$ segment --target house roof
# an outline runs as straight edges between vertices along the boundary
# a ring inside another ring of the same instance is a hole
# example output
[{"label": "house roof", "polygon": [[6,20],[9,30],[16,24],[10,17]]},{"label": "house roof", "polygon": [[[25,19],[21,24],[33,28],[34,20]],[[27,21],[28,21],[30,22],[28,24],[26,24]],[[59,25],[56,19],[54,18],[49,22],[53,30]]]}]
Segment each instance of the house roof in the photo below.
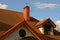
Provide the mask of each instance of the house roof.
[{"label": "house roof", "polygon": [[[4,9],[0,9],[0,39],[2,37],[4,38],[5,36],[8,36],[9,34],[12,33],[13,31],[15,31],[15,28],[18,29],[18,27],[15,26],[18,26],[20,24],[21,26],[22,22],[24,22],[24,18],[23,18],[23,12],[11,11],[11,10],[4,10]],[[38,38],[41,38],[42,37],[42,35],[40,35],[41,32],[39,30],[36,30],[36,28],[35,27],[40,25],[44,25],[45,23],[50,22],[53,26],[56,27],[56,25],[54,24],[54,22],[49,18],[48,19],[44,19],[44,20],[40,21],[30,16],[30,20],[29,21],[25,21],[25,23],[30,27],[31,31],[33,31],[33,33],[35,33],[36,36],[38,36]],[[13,30],[13,31],[10,30]],[[28,27],[27,27],[29,29]],[[2,35],[4,35],[2,36]],[[13,29],[14,29],[14,30]],[[3,36],[4,36],[4,37]]]},{"label": "house roof", "polygon": [[52,30],[54,31],[54,35],[60,36],[60,32],[56,31],[58,30]]},{"label": "house roof", "polygon": [[22,12],[18,12],[9,10],[0,9],[0,22],[5,23],[12,26],[13,25],[14,25],[19,22],[23,20]]},{"label": "house roof", "polygon": [[[12,11],[10,10],[0,9],[0,33],[2,31],[6,31],[12,27],[16,24],[24,20],[23,17],[23,12]],[[35,23],[39,21],[38,20],[32,17],[30,17],[30,24],[32,25],[37,24]]]},{"label": "house roof", "polygon": [[[0,9],[0,22],[3,23],[7,24],[12,26],[21,21],[24,20],[23,16],[23,12],[19,12],[8,10]],[[30,17],[30,21],[33,22],[38,22],[38,20],[32,17]]]},{"label": "house roof", "polygon": [[60,36],[54,35],[42,35],[43,39],[46,40],[60,40]]},{"label": "house roof", "polygon": [[50,38],[52,40],[60,40],[60,36],[54,35],[46,35],[46,37]]},{"label": "house roof", "polygon": [[49,22],[54,26],[52,27],[56,27],[55,23],[49,18],[42,20],[38,22],[37,23],[35,26],[39,26],[42,27],[42,25],[47,24],[45,23]]},{"label": "house roof", "polygon": [[[27,29],[29,29],[39,40],[43,40],[42,36],[41,38],[42,35],[38,33],[38,30],[30,25],[29,23],[25,21],[22,21],[20,22],[11,28],[3,34],[2,35],[1,37],[0,35],[0,40],[4,40],[4,38],[5,38],[15,31],[16,30],[21,27],[22,24],[25,24]],[[17,28],[17,26],[18,26],[18,27]]]}]

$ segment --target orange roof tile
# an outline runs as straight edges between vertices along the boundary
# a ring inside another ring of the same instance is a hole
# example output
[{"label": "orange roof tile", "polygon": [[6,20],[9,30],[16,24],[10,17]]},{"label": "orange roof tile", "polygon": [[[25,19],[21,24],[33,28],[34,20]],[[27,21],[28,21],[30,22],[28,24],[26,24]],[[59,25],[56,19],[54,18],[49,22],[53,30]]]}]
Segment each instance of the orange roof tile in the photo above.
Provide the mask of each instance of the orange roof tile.
[{"label": "orange roof tile", "polygon": [[23,19],[22,14],[22,12],[18,12],[9,10],[6,10],[0,9],[0,22],[1,22],[11,25],[11,26],[14,25],[20,21],[24,20]]},{"label": "orange roof tile", "polygon": [[60,36],[52,35],[45,35],[48,37],[56,40],[60,40]]},{"label": "orange roof tile", "polygon": [[[11,28],[11,27],[24,20],[23,17],[23,12],[19,12],[8,10],[0,9],[0,29],[1,31],[5,31],[6,29],[6,31]],[[32,17],[30,17],[30,24],[32,25],[37,24],[35,23],[39,21],[38,20]]]},{"label": "orange roof tile", "polygon": [[[23,17],[23,12],[19,12],[8,10],[6,10],[0,9],[0,22],[5,23],[12,26],[21,21],[24,20]],[[30,21],[32,22],[35,21],[33,22],[38,22],[38,20],[32,17],[30,17]]]}]

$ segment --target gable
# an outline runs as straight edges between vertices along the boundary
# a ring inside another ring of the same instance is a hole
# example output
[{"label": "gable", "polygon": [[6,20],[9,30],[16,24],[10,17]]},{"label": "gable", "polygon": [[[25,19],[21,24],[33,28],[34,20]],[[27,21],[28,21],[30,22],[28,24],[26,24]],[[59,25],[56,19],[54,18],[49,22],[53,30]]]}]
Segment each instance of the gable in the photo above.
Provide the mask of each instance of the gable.
[{"label": "gable", "polygon": [[[23,12],[19,12],[10,10],[0,9],[0,28],[3,29],[4,29],[5,26],[6,30],[9,29],[18,23],[24,20],[23,16]],[[38,20],[32,17],[30,17],[30,21],[31,23],[30,24],[35,25],[36,23],[37,21],[38,23]],[[34,24],[32,24],[32,23],[33,23]]]},{"label": "gable", "polygon": [[[56,26],[54,22],[49,18],[44,20],[43,20],[37,23],[35,26],[39,26],[41,27],[46,24],[47,24],[47,23],[51,25],[55,28]],[[40,27],[36,27],[38,28]]]},{"label": "gable", "polygon": [[[20,28],[22,24],[27,25],[25,27],[34,35],[36,35],[34,36],[40,40],[43,40],[41,36],[43,35],[39,34],[38,30],[35,28],[34,28],[27,23],[25,22],[27,21],[22,21],[24,22],[20,22],[11,28],[3,34],[0,38],[2,40],[4,40],[6,38],[11,34]],[[30,37],[29,35],[28,39]]]},{"label": "gable", "polygon": [[3,40],[17,40],[22,38],[19,36],[19,31],[23,29],[24,31],[25,29],[26,35],[25,33],[25,37],[33,37],[37,39],[29,30],[30,29],[27,29],[25,25],[22,25],[22,26],[11,34],[7,37],[5,37],[7,38]]},{"label": "gable", "polygon": [[43,20],[37,23],[36,27],[42,34],[47,35],[54,35],[53,30],[56,26],[50,18]]}]

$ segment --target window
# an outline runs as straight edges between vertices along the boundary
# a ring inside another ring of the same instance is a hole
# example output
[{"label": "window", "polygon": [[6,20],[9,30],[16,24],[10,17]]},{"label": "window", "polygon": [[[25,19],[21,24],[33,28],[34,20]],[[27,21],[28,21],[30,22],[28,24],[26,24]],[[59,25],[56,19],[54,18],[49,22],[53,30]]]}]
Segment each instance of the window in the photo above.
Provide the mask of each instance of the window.
[{"label": "window", "polygon": [[19,36],[21,37],[20,40],[39,40],[35,37],[31,36],[25,36],[27,35],[25,30],[24,29],[20,29],[19,32]]},{"label": "window", "polygon": [[44,26],[43,24],[44,32],[45,35],[50,35],[50,33],[51,33],[53,29],[50,28],[53,28],[51,23],[49,22],[47,22]]},{"label": "window", "polygon": [[26,31],[24,29],[20,29],[19,34],[20,37],[25,37],[26,35]]}]

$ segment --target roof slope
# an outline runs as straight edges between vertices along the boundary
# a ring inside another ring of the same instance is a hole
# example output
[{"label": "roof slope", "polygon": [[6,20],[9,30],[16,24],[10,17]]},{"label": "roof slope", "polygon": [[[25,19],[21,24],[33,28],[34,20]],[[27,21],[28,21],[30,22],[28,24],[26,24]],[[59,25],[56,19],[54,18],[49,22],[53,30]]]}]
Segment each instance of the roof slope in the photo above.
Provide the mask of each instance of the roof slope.
[{"label": "roof slope", "polygon": [[[19,12],[8,10],[0,9],[0,32],[3,31],[6,31],[11,28],[11,27],[24,20],[23,17],[23,12]],[[35,25],[38,21],[38,20],[32,17],[30,17],[30,21],[29,21],[31,25]],[[4,29],[5,30],[3,30],[3,29]]]},{"label": "roof slope", "polygon": [[[0,22],[1,22],[11,25],[11,26],[14,25],[20,21],[24,20],[23,19],[22,14],[22,12],[18,12],[9,10],[0,9]],[[22,17],[22,18],[21,19],[21,17]]]},{"label": "roof slope", "polygon": [[55,23],[49,18],[42,20],[38,22],[35,26],[40,26],[46,24],[48,22],[49,22],[55,27],[56,27]]},{"label": "roof slope", "polygon": [[[20,22],[11,28],[7,31],[1,36],[0,35],[0,40],[4,40],[4,38],[5,38],[15,31],[16,30],[21,27],[22,24],[27,26],[25,27],[28,29],[40,40],[40,39],[43,40],[41,36],[41,34],[39,34],[37,29],[33,27],[28,23],[26,21],[22,21]],[[17,26],[18,26],[18,27],[17,28]]]},{"label": "roof slope", "polygon": [[45,35],[48,37],[53,40],[60,40],[60,36],[52,35]]},{"label": "roof slope", "polygon": [[[5,23],[12,26],[19,22],[24,20],[23,17],[23,12],[19,12],[8,10],[0,9],[0,22]],[[30,21],[34,22],[38,22],[38,20],[32,17],[30,17]]]},{"label": "roof slope", "polygon": [[54,31],[54,35],[60,36],[60,32],[56,31],[58,30],[52,30]]},{"label": "roof slope", "polygon": [[60,40],[60,36],[52,35],[42,35],[43,39],[46,40]]}]

